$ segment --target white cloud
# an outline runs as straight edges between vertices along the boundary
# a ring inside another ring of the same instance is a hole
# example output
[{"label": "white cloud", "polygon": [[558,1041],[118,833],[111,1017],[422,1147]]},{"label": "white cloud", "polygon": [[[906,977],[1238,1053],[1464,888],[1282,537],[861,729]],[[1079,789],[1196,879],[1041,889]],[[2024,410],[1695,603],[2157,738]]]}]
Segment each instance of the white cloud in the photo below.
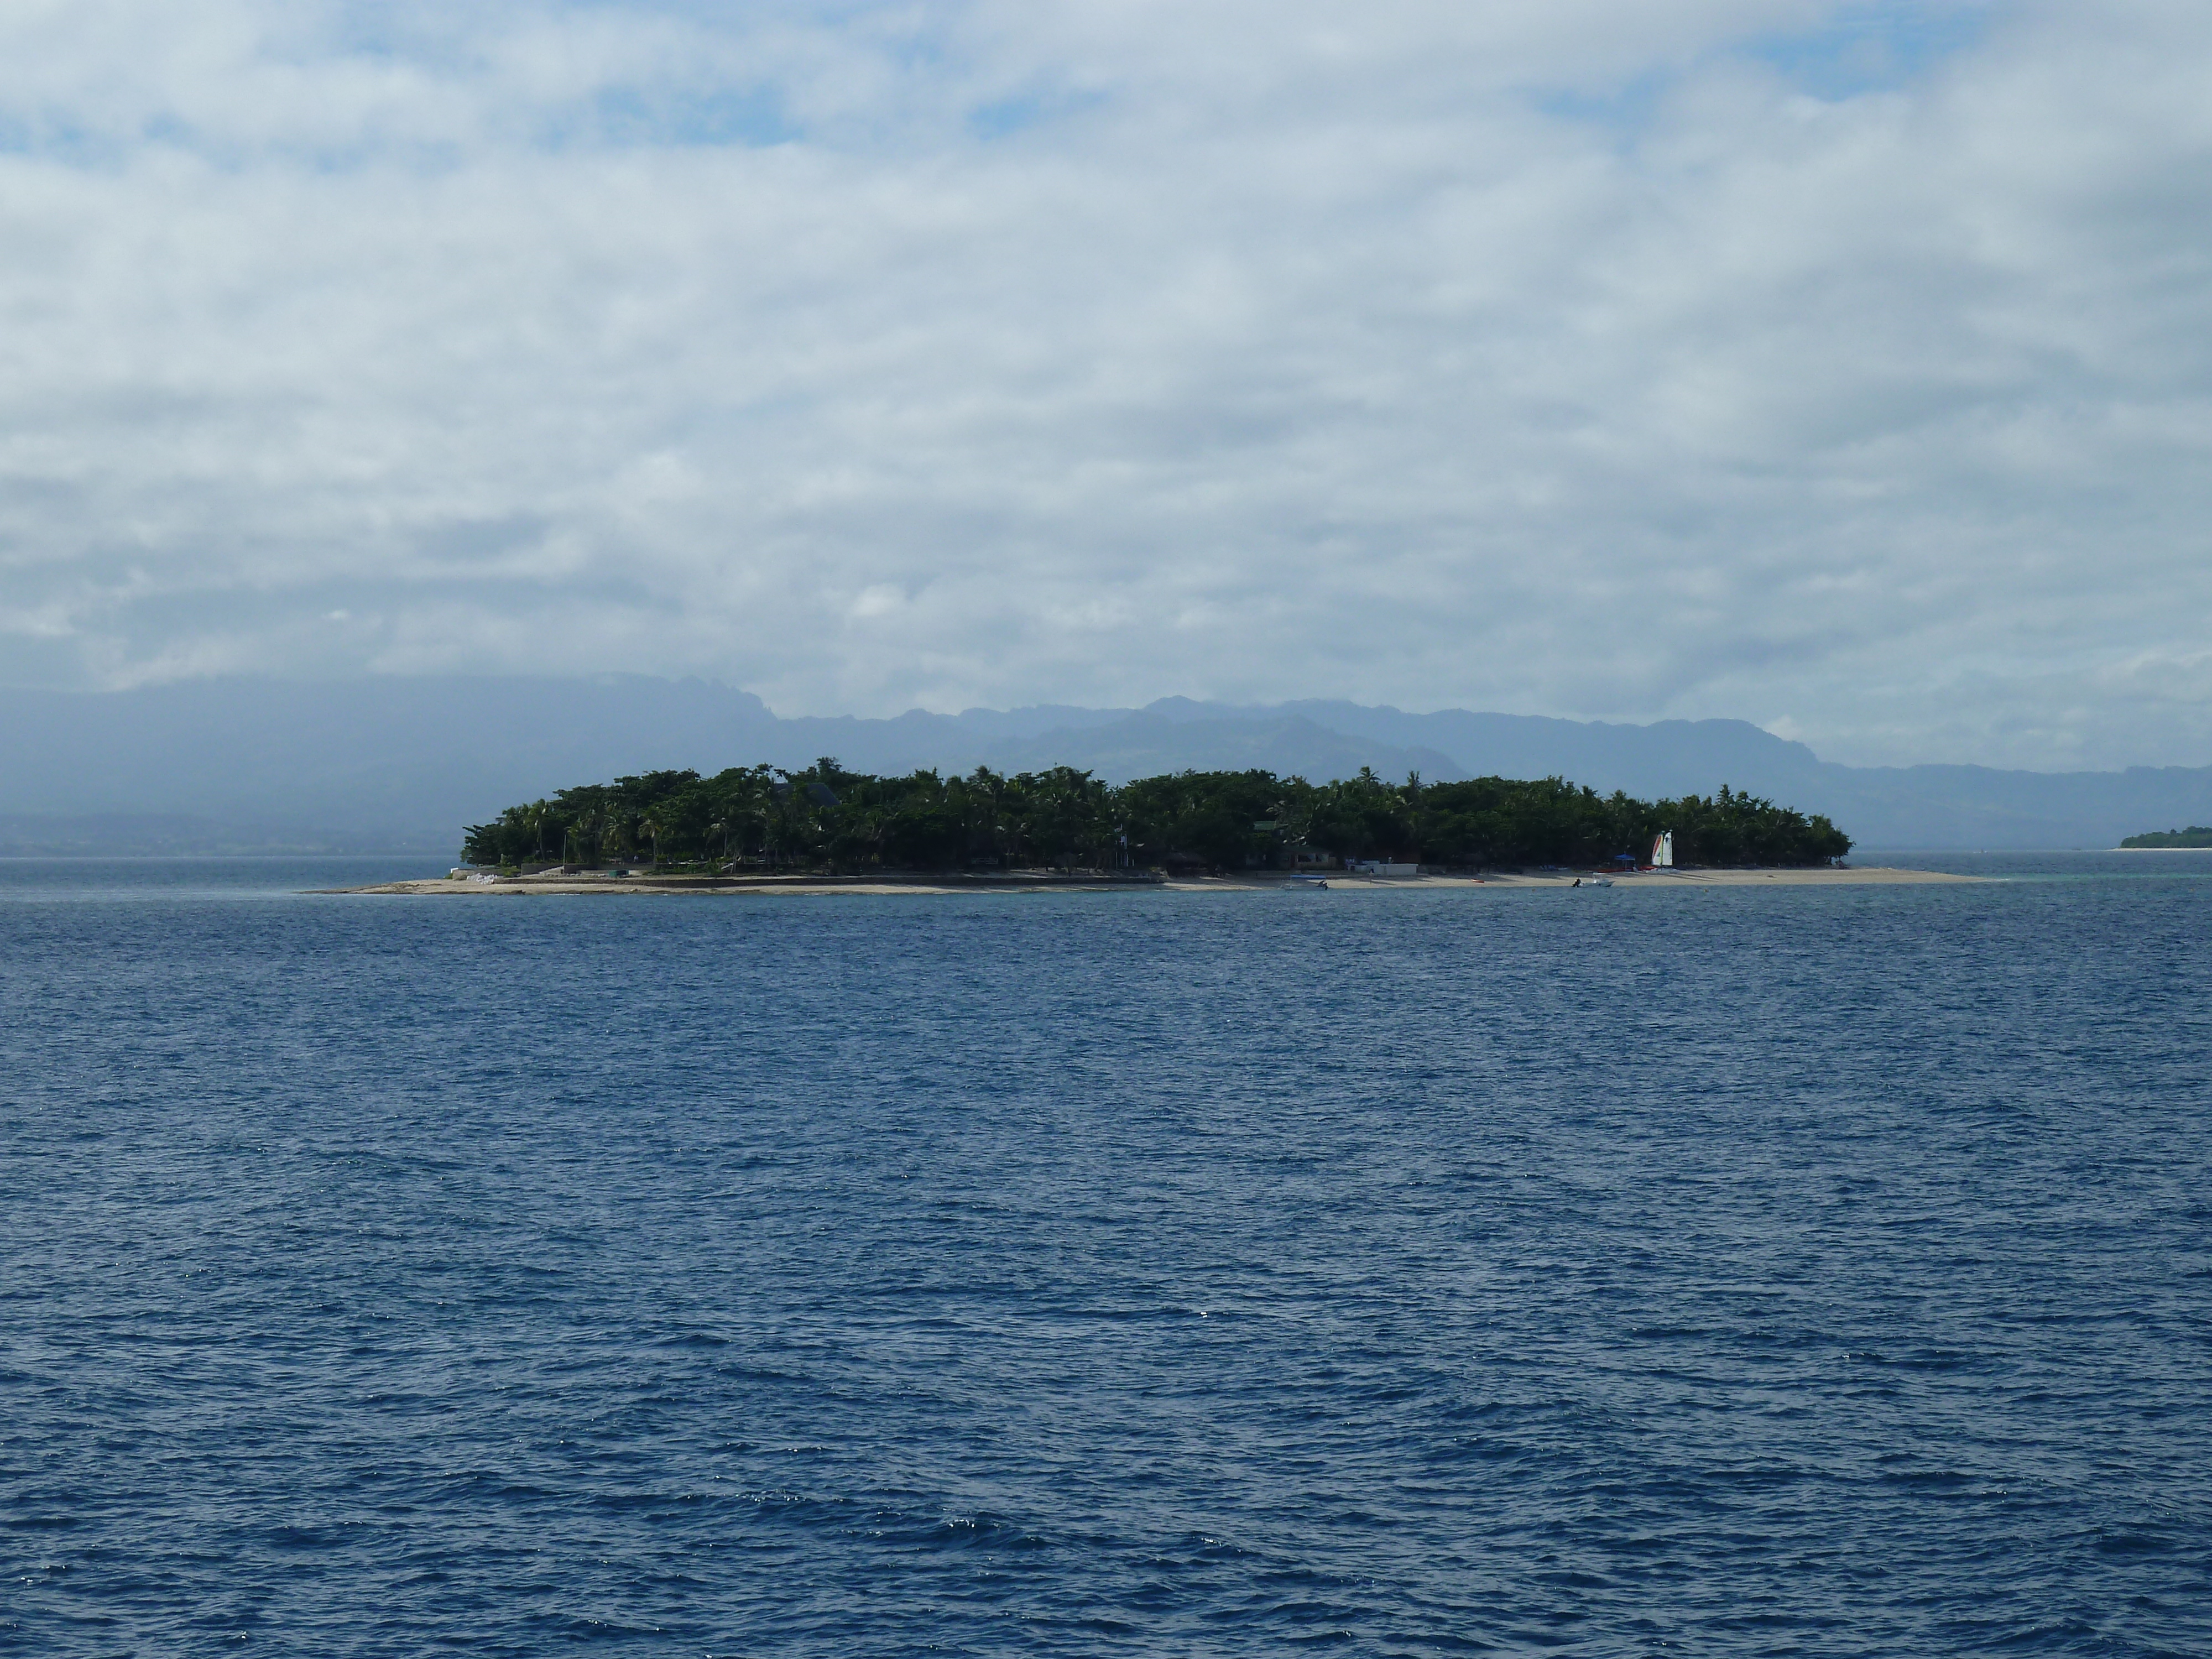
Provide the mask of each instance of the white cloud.
[{"label": "white cloud", "polygon": [[1957,758],[2052,765],[2212,761],[2205,662],[2207,452],[2212,442],[2212,112],[2203,98],[2212,15],[2168,6],[1674,4],[782,7],[366,7],[107,2],[11,8],[0,33],[0,677],[100,684],[206,672],[698,671],[754,687],[786,711],[1309,694],[1623,718],[1747,714],[1844,759]]}]

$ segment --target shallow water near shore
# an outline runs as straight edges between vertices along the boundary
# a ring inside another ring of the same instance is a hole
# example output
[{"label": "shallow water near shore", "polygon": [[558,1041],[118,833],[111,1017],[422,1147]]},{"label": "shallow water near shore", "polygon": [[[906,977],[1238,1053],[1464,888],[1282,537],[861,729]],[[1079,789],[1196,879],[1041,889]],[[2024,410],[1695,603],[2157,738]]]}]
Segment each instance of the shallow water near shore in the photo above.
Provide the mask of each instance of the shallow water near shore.
[{"label": "shallow water near shore", "polygon": [[2212,858],[2156,854],[1926,857],[1990,884],[1632,891],[972,895],[759,902],[430,904],[299,892],[434,872],[421,860],[0,862],[0,1652],[538,1653],[576,1641],[639,1654],[1184,1653],[2198,1654],[2212,1650]]}]

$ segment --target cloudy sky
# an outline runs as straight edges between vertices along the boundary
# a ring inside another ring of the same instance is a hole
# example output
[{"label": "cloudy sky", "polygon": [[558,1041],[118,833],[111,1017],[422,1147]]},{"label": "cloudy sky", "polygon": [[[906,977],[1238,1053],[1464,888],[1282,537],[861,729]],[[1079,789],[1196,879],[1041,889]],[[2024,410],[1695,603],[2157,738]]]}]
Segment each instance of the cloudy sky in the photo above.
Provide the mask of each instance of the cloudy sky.
[{"label": "cloudy sky", "polygon": [[1301,695],[1629,720],[1736,715],[1855,762],[1951,759],[2043,767],[2212,762],[2212,8],[2191,3],[1826,4],[1815,0],[1258,0],[775,4],[327,4],[311,0],[12,0],[0,40],[0,682],[117,687],[211,673],[697,672],[754,689],[785,714]]}]

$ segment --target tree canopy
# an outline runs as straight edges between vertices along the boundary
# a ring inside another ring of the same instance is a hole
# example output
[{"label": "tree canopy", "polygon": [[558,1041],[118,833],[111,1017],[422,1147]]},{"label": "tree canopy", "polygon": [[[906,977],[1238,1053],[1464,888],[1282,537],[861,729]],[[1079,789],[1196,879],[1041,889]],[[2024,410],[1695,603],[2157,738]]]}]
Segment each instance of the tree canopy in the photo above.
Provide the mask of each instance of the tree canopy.
[{"label": "tree canopy", "polygon": [[1309,860],[1378,859],[1452,867],[1601,865],[1623,855],[1643,860],[1658,833],[1672,830],[1678,864],[1822,864],[1846,854],[1853,843],[1828,821],[1723,787],[1717,795],[1646,802],[1550,779],[1389,783],[1364,769],[1355,777],[1319,784],[1262,771],[1176,773],[1112,787],[1070,767],[1008,775],[981,769],[950,778],[927,769],[897,777],[854,773],[826,757],[802,771],[761,765],[719,772],[659,771],[562,790],[466,829],[462,856],[479,865],[635,863],[803,870],[1188,866],[1231,871],[1285,866],[1302,854]]},{"label": "tree canopy", "polygon": [[2166,848],[2197,849],[2212,848],[2212,827],[2191,826],[2185,830],[2171,830],[2162,832],[2147,832],[2126,837],[2119,844],[2123,849],[2147,849]]}]

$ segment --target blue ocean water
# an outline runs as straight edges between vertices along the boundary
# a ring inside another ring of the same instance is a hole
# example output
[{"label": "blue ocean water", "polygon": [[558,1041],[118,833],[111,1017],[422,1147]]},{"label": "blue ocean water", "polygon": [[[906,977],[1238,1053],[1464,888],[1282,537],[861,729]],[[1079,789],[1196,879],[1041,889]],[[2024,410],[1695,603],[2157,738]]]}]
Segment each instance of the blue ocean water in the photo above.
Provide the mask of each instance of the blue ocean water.
[{"label": "blue ocean water", "polygon": [[2212,1653],[2212,857],[1954,860],[2009,879],[1977,886],[1642,891],[412,900],[300,896],[298,888],[418,872],[365,863],[0,864],[0,1650],[42,1654],[548,1652],[579,1644],[640,1654],[2027,1654]]}]

